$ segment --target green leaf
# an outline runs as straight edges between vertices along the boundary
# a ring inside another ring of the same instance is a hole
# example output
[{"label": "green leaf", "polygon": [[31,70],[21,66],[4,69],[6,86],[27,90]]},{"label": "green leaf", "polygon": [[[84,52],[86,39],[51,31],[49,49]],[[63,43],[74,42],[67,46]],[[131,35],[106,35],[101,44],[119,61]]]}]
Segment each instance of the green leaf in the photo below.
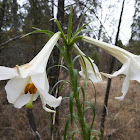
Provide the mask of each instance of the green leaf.
[{"label": "green leaf", "polygon": [[37,33],[44,33],[48,35],[52,35],[51,36],[55,34],[51,31],[47,30],[42,30],[40,29],[32,32]]},{"label": "green leaf", "polygon": [[65,80],[59,80],[53,87],[50,92],[51,95],[54,89],[59,83],[64,82],[68,82]]},{"label": "green leaf", "polygon": [[62,48],[57,42],[56,45],[59,49],[61,54],[64,58],[67,65],[67,62],[69,62],[66,52],[63,46]]},{"label": "green leaf", "polygon": [[78,42],[76,41],[82,40],[83,36],[78,36],[73,39],[73,43]]},{"label": "green leaf", "polygon": [[61,63],[62,60],[63,62],[62,58],[63,60],[63,56],[61,52],[60,53],[59,60],[58,61],[58,65],[62,64]]},{"label": "green leaf", "polygon": [[83,18],[92,5],[88,8],[87,9],[80,19],[80,21],[78,25],[77,30],[80,28],[80,24],[81,24]]},{"label": "green leaf", "polygon": [[93,64],[93,63],[89,58],[88,56],[84,56],[87,58],[91,65],[95,75],[97,77]]},{"label": "green leaf", "polygon": [[95,139],[93,140],[97,140],[96,136],[91,136],[90,140]]},{"label": "green leaf", "polygon": [[83,111],[85,111],[90,108],[92,109],[93,115],[92,124],[91,122],[90,128],[92,129],[95,118],[95,106],[89,101],[85,101],[85,103],[86,103],[90,106]]},{"label": "green leaf", "polygon": [[72,140],[73,140],[75,134],[78,133],[81,135],[81,134],[80,130],[75,130],[71,132],[70,133],[67,137],[67,140],[70,140],[70,136],[72,136]]},{"label": "green leaf", "polygon": [[68,42],[69,43],[71,37],[72,25],[72,8],[70,6],[70,14],[69,19],[68,32],[67,34]]},{"label": "green leaf", "polygon": [[73,91],[70,95],[69,103],[70,107],[70,111],[71,119],[71,126],[73,122],[73,99],[74,95]]},{"label": "green leaf", "polygon": [[66,38],[60,25],[59,21],[57,19],[55,20],[59,30],[60,30],[62,37],[63,38],[65,43],[67,42]]},{"label": "green leaf", "polygon": [[47,74],[49,70],[55,67],[61,67],[68,71],[68,67],[67,69],[64,65],[54,65],[52,66],[47,69]]},{"label": "green leaf", "polygon": [[102,137],[99,131],[95,130],[91,130],[92,132],[97,133],[100,139],[102,138]]},{"label": "green leaf", "polygon": [[85,61],[83,57],[87,57],[85,55],[81,55],[82,60],[84,65],[85,74],[86,86],[87,86],[88,77],[87,74],[87,70]]},{"label": "green leaf", "polygon": [[84,112],[89,109],[91,109],[90,105],[89,107],[88,105],[84,110]]},{"label": "green leaf", "polygon": [[62,83],[62,84],[59,88],[59,94],[58,94],[60,97],[61,93],[63,86],[67,83]]},{"label": "green leaf", "polygon": [[74,94],[77,94],[77,90],[76,92],[78,85],[78,73],[77,69],[75,69],[73,70],[74,74]]},{"label": "green leaf", "polygon": [[88,131],[87,135],[87,139],[90,140],[91,133],[91,129],[88,123],[86,123],[87,133]]},{"label": "green leaf", "polygon": [[94,83],[91,81],[93,85],[95,93],[94,95],[95,101],[94,105],[96,108],[96,89]]},{"label": "green leaf", "polygon": [[74,43],[73,41],[78,35],[79,34],[81,33],[82,29],[86,27],[88,24],[92,22],[93,21],[91,21],[87,23],[77,30],[72,37],[70,42],[71,44]]},{"label": "green leaf", "polygon": [[[84,113],[85,104],[85,92],[82,86],[81,89],[83,97],[83,112]],[[85,115],[83,114],[83,116]]]},{"label": "green leaf", "polygon": [[62,100],[69,99],[71,97],[63,97]]},{"label": "green leaf", "polygon": [[[28,33],[22,36],[21,38],[26,37],[27,36],[35,33],[44,33],[50,37],[55,34],[54,33],[48,30],[38,30]],[[50,35],[51,35],[51,36]]]},{"label": "green leaf", "polygon": [[92,32],[99,31],[99,29],[95,30],[87,29],[82,29],[81,32],[87,32],[85,31]]},{"label": "green leaf", "polygon": [[73,60],[72,63],[73,61],[73,65],[74,64],[76,60],[80,57],[81,57],[81,55],[77,55]]},{"label": "green leaf", "polygon": [[76,125],[79,130],[80,130],[79,123],[78,124],[77,119],[79,122],[79,119],[77,115],[73,113],[73,117]]},{"label": "green leaf", "polygon": [[67,130],[68,130],[69,122],[71,118],[71,116],[69,116],[65,126],[64,133],[64,140],[66,140]]}]

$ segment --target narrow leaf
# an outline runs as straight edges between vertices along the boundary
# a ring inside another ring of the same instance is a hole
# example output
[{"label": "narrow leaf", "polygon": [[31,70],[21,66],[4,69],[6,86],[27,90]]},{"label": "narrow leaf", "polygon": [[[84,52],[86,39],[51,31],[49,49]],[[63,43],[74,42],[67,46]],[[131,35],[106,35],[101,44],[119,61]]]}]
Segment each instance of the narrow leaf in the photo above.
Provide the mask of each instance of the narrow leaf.
[{"label": "narrow leaf", "polygon": [[57,23],[58,29],[60,30],[63,40],[64,38],[65,44],[67,41],[64,34],[62,29],[58,20],[56,20],[56,25]]},{"label": "narrow leaf", "polygon": [[72,25],[72,8],[70,6],[70,13],[69,20],[68,33],[67,32],[68,44],[69,42],[71,37]]},{"label": "narrow leaf", "polygon": [[71,118],[70,116],[69,116],[65,126],[64,133],[64,140],[66,140],[67,130],[68,130],[69,122]]},{"label": "narrow leaf", "polygon": [[73,122],[73,99],[74,95],[73,91],[70,95],[70,101],[69,99],[70,109],[71,121],[71,126]]}]

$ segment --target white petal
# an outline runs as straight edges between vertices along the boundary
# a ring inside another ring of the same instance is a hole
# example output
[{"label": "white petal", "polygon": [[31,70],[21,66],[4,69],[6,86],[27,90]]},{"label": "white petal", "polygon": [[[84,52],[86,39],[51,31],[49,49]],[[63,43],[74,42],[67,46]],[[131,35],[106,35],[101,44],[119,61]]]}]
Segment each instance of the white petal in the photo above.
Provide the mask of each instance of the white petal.
[{"label": "white petal", "polygon": [[94,73],[89,74],[91,73],[88,74],[88,79],[89,79],[94,83],[101,82],[102,81],[98,76],[97,74],[96,77]]},{"label": "white petal", "polygon": [[[28,94],[21,95],[14,103],[14,107],[19,108],[20,108],[28,103],[29,103],[30,99],[31,101],[32,94],[28,93]],[[34,97],[33,101],[35,101],[37,99],[38,95],[37,92],[35,95],[34,93]]]},{"label": "white petal", "polygon": [[[34,84],[39,91],[44,96],[43,94],[45,94],[48,93],[49,90],[49,83],[47,78],[46,73],[40,74],[40,76],[42,77],[42,79],[38,77],[39,75],[37,77],[36,76],[34,77],[34,76],[31,76],[31,79]],[[39,81],[37,81],[37,77],[39,78]],[[41,84],[43,84],[43,86]]]},{"label": "white petal", "polygon": [[26,64],[24,65],[15,67],[17,68],[19,72],[19,76],[22,78],[27,78],[29,75],[30,69],[28,69],[24,68],[28,66],[28,64]]},{"label": "white petal", "polygon": [[61,104],[62,97],[56,98],[48,93],[49,89],[49,85],[48,80],[46,74],[45,72],[44,76],[45,75],[43,79],[45,78],[45,81],[43,80],[45,87],[44,85],[44,90],[43,87],[42,89],[40,85],[42,82],[42,80],[40,84],[39,80],[37,83],[37,79],[32,76],[32,78],[31,76],[32,81],[37,88],[41,97],[43,104],[44,105],[48,104],[50,106],[55,108],[55,107],[59,106],[60,102]]},{"label": "white petal", "polygon": [[[93,63],[94,70],[93,71],[93,67],[92,69],[91,67],[92,71],[91,75],[89,71],[90,69],[88,71],[89,79],[93,82],[101,82],[102,80],[102,78],[97,66],[95,66],[97,65]],[[96,72],[96,76],[95,74]],[[94,71],[95,70],[95,73]]]},{"label": "white petal", "polygon": [[31,76],[31,80],[37,88],[41,88],[43,91],[45,89],[45,85],[46,85],[48,90],[49,90],[49,85],[46,73],[45,71],[44,73],[42,73]]},{"label": "white petal", "polygon": [[130,79],[128,75],[125,77],[124,83],[123,81],[122,92],[123,95],[120,97],[115,97],[115,99],[122,100],[123,100],[123,99],[127,93],[128,92],[129,84]]},{"label": "white petal", "polygon": [[121,74],[125,74],[125,76],[128,72],[130,65],[130,61],[126,61],[128,62],[124,63],[122,67],[120,67],[122,68],[112,74],[108,74],[100,72],[101,74],[109,78],[112,78],[117,76]]},{"label": "white petal", "polygon": [[14,103],[20,95],[21,93],[24,89],[27,79],[28,78],[24,79],[20,78],[15,78],[10,80],[9,80],[5,87],[6,92],[7,94],[7,98],[9,103]]},{"label": "white petal", "polygon": [[140,60],[139,61],[137,57],[136,61],[137,61],[135,64],[133,61],[131,62],[130,73],[130,80],[137,80],[140,84],[140,62],[138,64],[137,62],[140,61]]},{"label": "white petal", "polygon": [[[102,80],[102,78],[99,72],[98,68],[94,63],[93,65],[96,73],[96,77],[92,67],[88,68],[87,69],[87,73],[88,79],[89,79],[94,83],[103,81]],[[79,73],[84,79],[85,77],[85,75],[81,66],[81,71]]]},{"label": "white petal", "polygon": [[86,42],[90,43],[99,47],[105,50],[106,51],[111,51],[112,49],[112,52],[118,52],[119,54],[119,52],[125,55],[135,56],[133,54],[117,46],[109,44],[110,43],[103,42],[89,37],[85,36],[83,36],[82,40]]},{"label": "white petal", "polygon": [[19,65],[19,70],[20,76],[23,78],[27,78],[25,77],[30,76],[45,72],[46,67],[48,60],[49,57],[55,45],[59,38],[60,38],[61,34],[62,33],[58,32],[54,34],[51,38],[46,44],[43,48],[36,56],[37,57],[33,57],[35,58],[33,59],[27,64],[20,66]]},{"label": "white petal", "polygon": [[40,95],[42,99],[43,104],[46,105],[46,104],[50,106],[50,107],[54,107],[54,108],[59,106],[61,102],[62,98],[63,97],[56,98],[48,93],[48,89],[47,86],[45,86],[45,90],[43,90],[39,88],[38,89],[40,93]]},{"label": "white petal", "polygon": [[43,108],[45,111],[55,113],[55,111],[50,109],[46,107],[46,101],[45,101],[43,96],[40,94],[40,96],[42,103]]},{"label": "white petal", "polygon": [[18,76],[18,74],[16,70],[15,69],[2,66],[0,66],[0,80],[4,80],[13,78],[17,76]]},{"label": "white petal", "polygon": [[54,110],[52,110],[48,108],[45,106],[43,106],[43,109],[48,112],[52,113],[56,113],[56,111]]},{"label": "white petal", "polygon": [[58,40],[60,37],[61,33],[60,32],[56,32],[58,33],[55,33],[45,45],[43,48],[37,55],[29,64],[29,65],[31,64],[33,68],[32,69],[30,73],[30,76],[35,74],[38,73],[43,73],[45,71],[48,60],[51,53]]},{"label": "white petal", "polygon": [[47,64],[48,59],[52,50],[56,44],[56,43],[60,37],[62,35],[60,34],[62,33],[59,32],[55,33],[45,45],[43,48],[37,55],[30,63],[34,63],[35,65],[34,61],[37,61],[39,64],[41,62],[42,64],[42,62],[45,58],[45,64],[43,65]]},{"label": "white petal", "polygon": [[122,68],[111,75],[111,74],[100,73],[109,78],[110,78],[114,77],[118,75],[122,74],[126,75],[126,77],[123,84],[122,91],[123,95],[120,97],[115,97],[118,99],[122,100],[126,94],[128,90],[129,86],[129,80],[137,80],[140,84],[140,55],[138,56],[131,53],[119,47],[112,45],[109,44],[104,42],[99,41],[89,37],[83,37],[82,39],[85,41],[95,45],[103,49],[110,54],[116,58],[122,63],[123,63],[123,64]]},{"label": "white petal", "polygon": [[[79,70],[79,75],[80,73],[81,77],[85,78],[85,73],[84,75],[83,70],[81,70],[80,72]],[[81,67],[81,69],[82,69],[82,68]]]},{"label": "white petal", "polygon": [[56,98],[48,93],[42,95],[46,95],[44,96],[43,97],[44,103],[49,105],[50,107],[54,107],[55,108],[59,106],[61,102],[62,98],[61,96],[57,98]]}]

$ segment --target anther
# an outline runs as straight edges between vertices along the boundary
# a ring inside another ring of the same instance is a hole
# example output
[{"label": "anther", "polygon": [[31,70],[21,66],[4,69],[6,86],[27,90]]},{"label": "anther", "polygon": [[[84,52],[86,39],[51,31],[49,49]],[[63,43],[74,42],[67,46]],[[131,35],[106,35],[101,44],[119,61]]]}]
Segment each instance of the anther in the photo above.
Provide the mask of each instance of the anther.
[{"label": "anther", "polygon": [[31,94],[36,94],[37,90],[37,89],[34,85],[33,83],[28,83],[25,88],[24,91],[25,95],[26,94],[29,92]]}]

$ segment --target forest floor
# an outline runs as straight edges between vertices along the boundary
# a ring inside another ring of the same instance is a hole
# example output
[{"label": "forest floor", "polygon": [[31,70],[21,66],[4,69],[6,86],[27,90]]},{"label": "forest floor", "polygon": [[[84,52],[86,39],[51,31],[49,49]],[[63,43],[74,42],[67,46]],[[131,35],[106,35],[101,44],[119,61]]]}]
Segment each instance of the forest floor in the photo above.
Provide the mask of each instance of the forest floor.
[{"label": "forest floor", "polygon": [[[121,95],[121,89],[124,78],[119,76],[113,79],[112,81],[109,99],[107,110],[107,115],[105,125],[105,136],[111,136],[105,139],[112,140],[140,140],[140,93],[139,95],[140,89],[140,84],[135,81],[131,81],[130,84],[129,90],[126,96],[122,102],[113,98]],[[1,81],[0,90],[0,140],[35,140],[34,136],[29,124],[27,116],[27,111],[26,107],[19,109],[14,108],[13,105],[8,103],[6,98],[6,94],[4,88],[6,82]],[[34,114],[37,130],[40,136],[41,140],[51,140],[50,132],[51,128],[51,115],[43,110],[39,97],[36,102],[34,102],[33,114]],[[97,100],[96,109],[96,118],[94,124],[94,129],[100,130],[100,124],[103,106],[106,87],[107,85],[107,79],[105,79],[103,83],[95,83]],[[56,120],[56,125],[60,125],[57,127],[55,126],[59,136],[59,139],[63,139],[65,122],[69,113],[69,103],[68,99],[64,99],[59,108],[59,119]],[[87,87],[84,80],[79,83],[84,87],[86,95],[86,99],[94,103],[94,90],[93,86],[89,80]],[[70,87],[69,89],[67,85],[62,92],[63,97],[69,96],[70,92]],[[92,113],[88,111],[86,117],[89,122],[91,121]],[[74,140],[82,140],[77,134]],[[70,126],[69,131],[76,127],[70,125]],[[53,139],[56,140],[56,138]]]}]

